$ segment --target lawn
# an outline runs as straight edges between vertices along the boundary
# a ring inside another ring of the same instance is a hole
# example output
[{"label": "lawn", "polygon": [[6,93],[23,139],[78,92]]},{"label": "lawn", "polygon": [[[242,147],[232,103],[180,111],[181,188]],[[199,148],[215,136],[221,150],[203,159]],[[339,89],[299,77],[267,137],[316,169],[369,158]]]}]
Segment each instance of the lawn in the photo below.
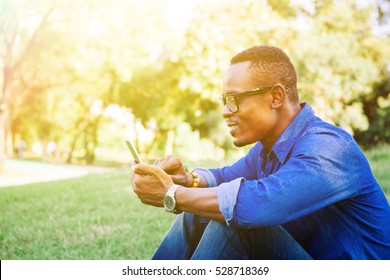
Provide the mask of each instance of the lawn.
[{"label": "lawn", "polygon": [[168,229],[174,217],[164,212],[166,210],[143,206],[132,192],[127,171],[119,171],[109,173],[95,174],[80,178],[0,189],[0,259],[149,259]]},{"label": "lawn", "polygon": [[386,194],[388,201],[390,201],[390,145],[387,145],[365,152],[375,176],[382,188]]},{"label": "lawn", "polygon": [[[38,183],[24,186],[0,188],[0,259],[134,259],[149,259],[167,231],[174,217],[160,208],[147,207],[139,202],[132,190],[129,181],[129,172],[121,168],[113,172],[88,175],[84,177],[52,182]],[[366,153],[375,174],[386,194],[390,199],[390,145]]]}]

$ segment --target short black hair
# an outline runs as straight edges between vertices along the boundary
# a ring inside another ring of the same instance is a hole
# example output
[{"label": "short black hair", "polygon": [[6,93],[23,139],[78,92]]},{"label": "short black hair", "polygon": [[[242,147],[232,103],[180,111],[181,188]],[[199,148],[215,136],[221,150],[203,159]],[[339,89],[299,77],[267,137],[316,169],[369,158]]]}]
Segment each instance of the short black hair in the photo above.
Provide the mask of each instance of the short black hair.
[{"label": "short black hair", "polygon": [[251,62],[250,70],[254,70],[256,74],[262,75],[262,79],[267,78],[265,79],[279,80],[282,85],[290,89],[287,94],[291,102],[295,103],[299,101],[297,90],[297,77],[295,68],[287,54],[279,48],[265,45],[252,47],[241,52],[236,55],[230,60],[230,65],[248,61]]}]

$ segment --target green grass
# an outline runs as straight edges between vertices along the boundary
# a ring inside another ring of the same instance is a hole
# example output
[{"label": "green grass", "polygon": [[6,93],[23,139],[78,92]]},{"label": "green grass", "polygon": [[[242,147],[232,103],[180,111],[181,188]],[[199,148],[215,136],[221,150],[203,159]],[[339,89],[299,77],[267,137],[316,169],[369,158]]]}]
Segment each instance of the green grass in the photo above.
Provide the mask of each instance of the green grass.
[{"label": "green grass", "polygon": [[120,171],[108,174],[95,174],[80,178],[0,189],[0,259],[149,259],[164,236],[173,220],[173,215],[168,215],[163,209],[150,207],[141,204],[134,194],[131,188],[128,172]]},{"label": "green grass", "polygon": [[[166,213],[163,209],[145,206],[137,198],[131,188],[128,171],[118,170],[114,172],[94,174],[79,178],[14,187],[0,188],[0,259],[141,259],[149,259],[163,238],[175,216]],[[374,173],[386,194],[390,199],[390,146],[386,146],[366,152]]]},{"label": "green grass", "polygon": [[385,145],[365,152],[375,176],[385,193],[387,197],[388,201],[390,201],[390,145]]}]

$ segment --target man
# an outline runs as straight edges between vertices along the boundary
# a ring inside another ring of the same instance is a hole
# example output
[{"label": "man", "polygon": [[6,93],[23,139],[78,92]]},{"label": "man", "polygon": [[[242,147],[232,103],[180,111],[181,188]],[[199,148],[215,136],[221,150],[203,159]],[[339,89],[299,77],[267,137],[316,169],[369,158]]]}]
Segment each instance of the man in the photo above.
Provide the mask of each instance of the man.
[{"label": "man", "polygon": [[180,160],[169,156],[158,160],[155,165],[139,164],[134,166],[132,179],[133,189],[143,203],[159,207],[165,207],[170,213],[180,213],[155,254],[153,259],[390,259],[390,207],[368,164],[367,160],[352,137],[341,129],[325,122],[315,116],[309,104],[298,101],[296,72],[288,56],[278,48],[267,46],[249,48],[233,57],[225,77],[222,98],[224,107],[222,112],[237,147],[255,143],[246,156],[230,166],[214,169],[185,169]]}]

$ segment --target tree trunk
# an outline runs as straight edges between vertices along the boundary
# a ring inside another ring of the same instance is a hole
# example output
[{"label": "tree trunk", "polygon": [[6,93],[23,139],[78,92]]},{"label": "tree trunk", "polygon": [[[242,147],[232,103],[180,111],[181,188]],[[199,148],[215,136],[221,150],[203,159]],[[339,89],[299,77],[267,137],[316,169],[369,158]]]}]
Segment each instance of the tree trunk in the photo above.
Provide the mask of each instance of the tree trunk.
[{"label": "tree trunk", "polygon": [[[12,83],[14,72],[22,65],[29,55],[33,46],[34,46],[38,35],[47,23],[48,18],[54,9],[54,6],[49,8],[48,12],[43,17],[39,25],[35,30],[32,35],[27,41],[26,47],[23,49],[18,57],[13,56],[16,50],[15,45],[16,39],[20,37],[17,28],[13,28],[9,30],[2,28],[1,38],[5,45],[5,51],[2,55],[3,63],[3,82],[0,97],[0,173],[3,171],[5,158],[6,158],[7,146],[7,134],[10,134],[9,116],[10,100],[13,98],[11,90]],[[2,20],[1,27],[6,23]]]},{"label": "tree trunk", "polygon": [[8,110],[7,112],[7,117],[5,127],[5,137],[6,141],[5,146],[5,153],[8,158],[12,158],[14,155],[14,148],[12,130],[11,123],[11,121]]},{"label": "tree trunk", "polygon": [[5,156],[6,136],[6,130],[7,114],[7,110],[4,108],[6,107],[1,105],[3,104],[0,104],[0,174],[4,169]]},{"label": "tree trunk", "polygon": [[4,163],[6,156],[7,132],[8,125],[9,119],[9,102],[11,94],[11,82],[13,73],[13,69],[9,66],[5,65],[3,69],[3,85],[1,94],[0,99],[0,174],[4,168]]},{"label": "tree trunk", "polygon": [[73,140],[68,156],[66,160],[66,163],[70,164],[72,163],[73,153],[75,149],[79,136],[79,134],[76,134],[74,138],[73,139]]},{"label": "tree trunk", "polygon": [[11,151],[11,154],[9,150],[13,148],[11,147],[9,142],[7,146],[8,138],[10,132],[9,129],[9,112],[7,106],[3,103],[4,104],[0,104],[0,173],[3,172],[5,159],[13,153]]},{"label": "tree trunk", "polygon": [[167,134],[167,139],[165,151],[165,155],[172,155],[173,153],[173,148],[175,132],[173,130],[169,130]]},{"label": "tree trunk", "polygon": [[85,132],[86,133],[85,137],[85,141],[84,145],[85,149],[85,154],[84,158],[85,158],[87,164],[91,164],[94,163],[95,159],[95,150],[98,145],[98,132],[101,120],[103,115],[98,115],[92,124],[91,122]]}]

